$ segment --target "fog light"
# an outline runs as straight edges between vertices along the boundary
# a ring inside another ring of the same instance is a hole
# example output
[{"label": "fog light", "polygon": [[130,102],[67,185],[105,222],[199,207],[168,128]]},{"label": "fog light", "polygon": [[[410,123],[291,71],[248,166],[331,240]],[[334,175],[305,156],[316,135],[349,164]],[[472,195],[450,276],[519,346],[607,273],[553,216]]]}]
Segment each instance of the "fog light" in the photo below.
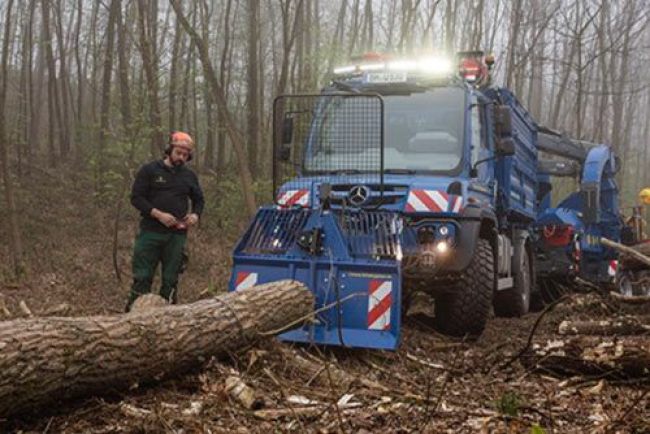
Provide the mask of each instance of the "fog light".
[{"label": "fog light", "polygon": [[436,251],[441,254],[443,254],[447,252],[449,247],[446,241],[440,241],[436,246]]}]

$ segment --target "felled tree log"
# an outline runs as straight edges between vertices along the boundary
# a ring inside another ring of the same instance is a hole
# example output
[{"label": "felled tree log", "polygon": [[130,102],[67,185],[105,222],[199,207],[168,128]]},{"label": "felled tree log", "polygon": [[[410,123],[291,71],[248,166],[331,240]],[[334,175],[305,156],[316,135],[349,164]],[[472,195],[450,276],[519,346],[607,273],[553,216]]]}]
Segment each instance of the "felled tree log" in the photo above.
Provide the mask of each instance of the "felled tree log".
[{"label": "felled tree log", "polygon": [[613,378],[650,378],[650,339],[644,336],[637,336],[608,338],[588,336],[579,336],[561,340],[549,341],[543,344],[535,344],[532,349],[522,357],[522,363],[527,367],[563,376],[584,375],[595,375]]},{"label": "felled tree log", "polygon": [[633,258],[639,262],[648,266],[650,266],[650,257],[647,256],[632,248],[613,241],[603,237],[601,237],[600,240],[601,244],[614,249],[621,253]]},{"label": "felled tree log", "polygon": [[32,411],[52,401],[124,388],[134,384],[156,380],[171,374],[185,371],[212,356],[222,356],[252,343],[260,336],[258,332],[274,330],[313,312],[313,295],[302,284],[292,281],[282,281],[236,292],[186,305],[165,306],[133,311],[128,314],[73,318],[54,317],[26,319],[0,322],[0,418],[19,413]]},{"label": "felled tree log", "polygon": [[566,320],[559,324],[559,334],[564,335],[594,335],[605,336],[628,335],[635,335],[650,334],[650,324],[642,322],[637,318],[633,317],[623,317],[598,321],[572,321]]},{"label": "felled tree log", "polygon": [[628,296],[618,293],[614,292],[610,292],[610,296],[614,299],[618,301],[623,303],[634,304],[643,304],[650,303],[650,296]]}]

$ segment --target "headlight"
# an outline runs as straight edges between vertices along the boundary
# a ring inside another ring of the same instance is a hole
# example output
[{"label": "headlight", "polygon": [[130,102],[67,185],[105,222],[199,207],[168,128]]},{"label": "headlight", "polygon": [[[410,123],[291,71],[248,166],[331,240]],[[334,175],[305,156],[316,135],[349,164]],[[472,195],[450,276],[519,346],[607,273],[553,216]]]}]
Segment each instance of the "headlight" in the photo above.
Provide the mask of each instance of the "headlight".
[{"label": "headlight", "polygon": [[439,254],[443,254],[447,252],[449,248],[448,244],[446,241],[442,241],[436,244],[436,250]]}]

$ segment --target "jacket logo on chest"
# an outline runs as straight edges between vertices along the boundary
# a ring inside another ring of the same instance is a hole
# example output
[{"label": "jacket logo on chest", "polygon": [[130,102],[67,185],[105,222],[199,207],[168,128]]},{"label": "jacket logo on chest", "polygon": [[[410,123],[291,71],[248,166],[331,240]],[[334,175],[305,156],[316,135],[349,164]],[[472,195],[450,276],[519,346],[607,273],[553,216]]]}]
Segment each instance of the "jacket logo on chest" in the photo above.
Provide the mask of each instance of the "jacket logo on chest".
[{"label": "jacket logo on chest", "polygon": [[162,184],[166,183],[166,180],[163,175],[156,175],[153,181],[154,183],[158,184]]}]

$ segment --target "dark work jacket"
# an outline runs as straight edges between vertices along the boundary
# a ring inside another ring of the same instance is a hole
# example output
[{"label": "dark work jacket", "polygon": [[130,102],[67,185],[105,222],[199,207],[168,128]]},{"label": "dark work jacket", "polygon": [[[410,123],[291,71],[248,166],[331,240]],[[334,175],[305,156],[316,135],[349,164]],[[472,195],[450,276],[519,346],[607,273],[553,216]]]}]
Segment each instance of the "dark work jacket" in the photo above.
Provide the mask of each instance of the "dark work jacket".
[{"label": "dark work jacket", "polygon": [[142,218],[140,225],[141,229],[159,232],[185,232],[185,230],[179,230],[166,227],[150,215],[152,209],[155,208],[173,215],[181,221],[188,213],[190,200],[192,207],[192,212],[200,216],[204,206],[204,198],[195,173],[185,166],[175,167],[167,167],[162,160],[157,160],[144,165],[138,171],[132,187],[131,198],[131,204],[140,211]]}]

